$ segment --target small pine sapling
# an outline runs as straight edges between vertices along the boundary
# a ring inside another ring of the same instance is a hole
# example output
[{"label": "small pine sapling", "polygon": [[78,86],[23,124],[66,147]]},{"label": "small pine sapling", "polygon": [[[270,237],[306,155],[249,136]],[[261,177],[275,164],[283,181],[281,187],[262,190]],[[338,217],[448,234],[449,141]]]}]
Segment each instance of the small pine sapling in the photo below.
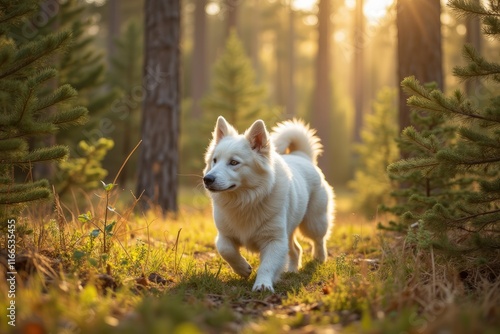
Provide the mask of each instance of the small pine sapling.
[{"label": "small pine sapling", "polygon": [[[418,110],[436,119],[440,118],[456,128],[457,136],[449,141],[442,141],[426,138],[421,129],[405,131],[405,136],[415,143],[413,152],[427,152],[427,154],[414,157],[409,157],[390,166],[389,172],[401,176],[415,175],[423,180],[433,175],[438,176],[435,180],[441,183],[438,195],[428,202],[419,210],[407,204],[400,206],[400,212],[407,210],[402,216],[402,221],[413,221],[423,225],[430,240],[429,245],[450,255],[476,260],[475,263],[488,262],[491,267],[499,257],[500,245],[500,164],[500,96],[493,96],[487,106],[479,106],[474,104],[459,91],[448,97],[438,90],[428,90],[413,77],[404,80],[402,85],[411,96],[408,101],[413,110]],[[467,66],[454,68],[454,74],[464,80],[471,78],[491,80],[493,86],[500,84],[500,64],[488,61],[470,46],[465,46],[464,51]],[[495,1],[490,1],[492,6],[487,6],[480,2],[452,0],[448,4],[461,15],[475,15],[480,17],[484,26],[484,33],[496,39],[500,37],[500,23],[498,7]],[[423,196],[411,195],[418,201]],[[439,125],[440,130],[447,127]]]},{"label": "small pine sapling", "polygon": [[65,31],[39,36],[28,42],[18,39],[11,38],[12,31],[27,18],[36,13],[37,1],[10,2],[0,13],[0,95],[0,176],[0,221],[4,222],[7,217],[18,215],[26,203],[49,198],[51,193],[47,179],[33,181],[30,177],[20,182],[16,177],[16,171],[23,170],[30,175],[34,164],[62,161],[68,154],[68,148],[60,145],[52,145],[36,149],[29,146],[30,140],[53,134],[61,129],[80,124],[86,120],[87,110],[80,106],[68,106],[68,102],[77,96],[77,91],[67,84],[54,87],[52,83],[58,72],[49,66],[53,56],[67,49],[71,36],[70,32]]}]

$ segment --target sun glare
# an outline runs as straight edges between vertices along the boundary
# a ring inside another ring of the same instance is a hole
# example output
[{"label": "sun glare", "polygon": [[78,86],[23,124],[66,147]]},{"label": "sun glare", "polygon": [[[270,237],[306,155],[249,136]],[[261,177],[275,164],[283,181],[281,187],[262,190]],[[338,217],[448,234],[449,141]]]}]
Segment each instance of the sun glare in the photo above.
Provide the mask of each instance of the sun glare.
[{"label": "sun glare", "polygon": [[315,6],[317,2],[317,0],[292,0],[292,6],[294,10],[308,11],[312,11]]},{"label": "sun glare", "polygon": [[[395,0],[364,0],[363,10],[366,18],[369,23],[375,24],[381,20],[387,13],[387,9],[393,4]],[[349,10],[354,10],[357,0],[345,0],[345,5]]]},{"label": "sun glare", "polygon": [[394,0],[366,0],[364,6],[364,13],[369,23],[375,23],[381,20],[387,13],[388,8],[394,3]]}]

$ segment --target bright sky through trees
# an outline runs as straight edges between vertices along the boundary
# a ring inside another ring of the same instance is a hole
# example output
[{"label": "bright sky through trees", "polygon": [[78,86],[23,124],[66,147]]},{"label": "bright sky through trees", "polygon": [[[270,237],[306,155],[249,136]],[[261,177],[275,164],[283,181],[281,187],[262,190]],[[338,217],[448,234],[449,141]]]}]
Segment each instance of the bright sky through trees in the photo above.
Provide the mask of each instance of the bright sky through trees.
[{"label": "bright sky through trees", "polygon": [[[376,23],[383,17],[387,14],[387,10],[394,2],[394,0],[364,0],[364,12],[367,19],[370,23]],[[307,12],[311,12],[317,4],[318,0],[292,0],[292,5],[295,10],[299,10]],[[220,5],[216,2],[209,2],[206,9],[208,15],[217,15],[220,11]],[[345,5],[350,9],[354,9],[357,0],[345,0]]]},{"label": "bright sky through trees", "polygon": [[[387,14],[387,10],[394,2],[394,0],[364,0],[364,13],[368,21],[373,24],[376,23]],[[345,5],[349,8],[353,10],[356,4],[356,0],[345,0]],[[315,0],[310,0],[310,2],[315,2]]]}]

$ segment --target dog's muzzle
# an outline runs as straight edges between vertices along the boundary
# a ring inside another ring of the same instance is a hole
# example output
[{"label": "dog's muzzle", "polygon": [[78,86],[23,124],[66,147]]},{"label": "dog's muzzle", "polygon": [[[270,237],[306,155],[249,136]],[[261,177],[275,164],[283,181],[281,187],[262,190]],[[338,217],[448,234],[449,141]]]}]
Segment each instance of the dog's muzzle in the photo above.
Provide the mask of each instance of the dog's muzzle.
[{"label": "dog's muzzle", "polygon": [[209,174],[208,174],[203,177],[203,181],[206,187],[208,187],[212,185],[215,181],[215,177]]}]

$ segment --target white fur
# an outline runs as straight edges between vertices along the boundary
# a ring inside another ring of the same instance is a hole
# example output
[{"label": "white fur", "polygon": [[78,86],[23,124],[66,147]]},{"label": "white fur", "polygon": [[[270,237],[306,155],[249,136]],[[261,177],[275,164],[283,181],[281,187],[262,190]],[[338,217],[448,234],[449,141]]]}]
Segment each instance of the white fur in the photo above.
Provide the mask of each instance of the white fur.
[{"label": "white fur", "polygon": [[241,246],[260,254],[260,264],[253,290],[267,290],[274,291],[273,284],[277,281],[284,270],[296,272],[301,268],[302,249],[297,240],[297,229],[306,237],[312,241],[314,258],[320,262],[326,261],[327,256],[326,243],[333,225],[334,213],[334,198],[333,191],[316,165],[316,158],[321,152],[321,145],[313,130],[302,122],[297,120],[283,122],[273,129],[272,136],[268,133],[264,124],[261,120],[256,121],[242,136],[220,116],[217,121],[212,140],[205,156],[206,166],[204,173],[205,186],[209,191],[213,204],[213,214],[218,233],[216,244],[218,251],[238,275],[247,277],[251,274],[252,268],[239,252]]}]

